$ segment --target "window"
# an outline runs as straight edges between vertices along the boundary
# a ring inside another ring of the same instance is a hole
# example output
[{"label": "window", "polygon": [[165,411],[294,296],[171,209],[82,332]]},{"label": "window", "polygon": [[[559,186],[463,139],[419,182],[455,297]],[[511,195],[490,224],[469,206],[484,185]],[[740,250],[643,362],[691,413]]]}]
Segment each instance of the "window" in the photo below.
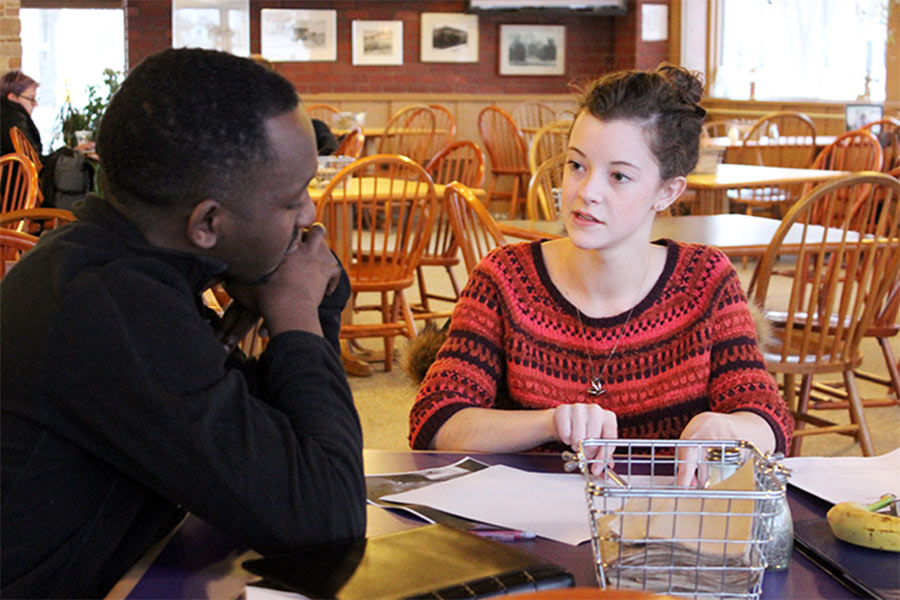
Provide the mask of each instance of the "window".
[{"label": "window", "polygon": [[853,101],[867,90],[866,77],[869,76],[869,100],[882,102],[885,98],[886,82],[885,52],[887,37],[888,0],[719,0],[719,50],[711,92],[713,96],[735,99],[753,98],[760,100],[816,99],[834,101]]},{"label": "window", "polygon": [[62,145],[58,116],[67,99],[76,107],[82,108],[88,101],[88,85],[95,85],[100,96],[106,97],[106,89],[103,83],[103,70],[109,68],[119,72],[125,70],[124,14],[122,9],[68,9],[21,8],[20,12],[22,48],[22,71],[39,82],[37,98],[39,103],[31,116],[40,131],[45,153]]}]

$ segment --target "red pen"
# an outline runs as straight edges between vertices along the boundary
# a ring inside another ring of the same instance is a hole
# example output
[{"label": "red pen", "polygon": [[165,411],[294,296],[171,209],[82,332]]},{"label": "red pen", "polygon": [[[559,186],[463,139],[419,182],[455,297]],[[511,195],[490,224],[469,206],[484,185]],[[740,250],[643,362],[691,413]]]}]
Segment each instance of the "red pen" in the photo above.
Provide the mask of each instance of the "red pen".
[{"label": "red pen", "polygon": [[536,536],[534,532],[530,532],[518,530],[502,529],[475,529],[470,531],[479,536],[503,542],[525,541],[535,539]]}]

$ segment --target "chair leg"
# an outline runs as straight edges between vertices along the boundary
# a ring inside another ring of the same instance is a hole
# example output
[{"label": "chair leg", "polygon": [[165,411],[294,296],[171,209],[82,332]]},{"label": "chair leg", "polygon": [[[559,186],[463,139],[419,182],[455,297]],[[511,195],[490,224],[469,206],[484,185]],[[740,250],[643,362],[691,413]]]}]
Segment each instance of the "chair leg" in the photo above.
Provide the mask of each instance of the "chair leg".
[{"label": "chair leg", "polygon": [[[809,401],[812,383],[812,375],[803,375],[801,381],[800,393],[797,399],[797,413],[805,415],[808,411]],[[802,436],[795,436],[792,440],[789,456],[799,456],[801,451],[802,443]],[[791,389],[794,385],[794,379],[793,374],[789,377],[786,374],[785,381],[785,388],[787,392],[788,379],[790,379]],[[804,429],[805,423],[801,420],[795,419],[796,429]],[[791,395],[795,395],[792,390]]]},{"label": "chair leg", "polygon": [[460,296],[461,291],[454,275],[451,266],[445,266],[456,298],[458,300]]},{"label": "chair leg", "polygon": [[497,182],[500,176],[494,173],[485,199],[485,206],[490,209],[490,204],[493,199],[493,195]]},{"label": "chair leg", "polygon": [[[393,355],[392,357],[393,341],[393,335],[386,335],[383,337],[384,357],[384,371],[390,371],[392,367]],[[387,292],[381,292],[381,301],[382,323],[391,323],[391,312],[388,302],[388,297]]]},{"label": "chair leg", "polygon": [[420,265],[416,267],[416,274],[420,297],[420,304],[425,312],[431,312],[429,306],[428,297],[423,270],[423,267]]},{"label": "chair leg", "polygon": [[890,345],[889,339],[885,338],[878,338],[889,374],[892,388],[896,399],[900,402],[900,362],[894,358],[893,351]]},{"label": "chair leg", "polygon": [[862,404],[856,383],[856,378],[852,371],[847,371],[843,374],[848,395],[848,401],[851,421],[859,427],[856,437],[860,444],[863,456],[873,456],[874,452],[864,413]]},{"label": "chair leg", "polygon": [[514,174],[513,179],[513,185],[510,198],[510,204],[509,219],[518,219],[518,202],[519,176]]}]

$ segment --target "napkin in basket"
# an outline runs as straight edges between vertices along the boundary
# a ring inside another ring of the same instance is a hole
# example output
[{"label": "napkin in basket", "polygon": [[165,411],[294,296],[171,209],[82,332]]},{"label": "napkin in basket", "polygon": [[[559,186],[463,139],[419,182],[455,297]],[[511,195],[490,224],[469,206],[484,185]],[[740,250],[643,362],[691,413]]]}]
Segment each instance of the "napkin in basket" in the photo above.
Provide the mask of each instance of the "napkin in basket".
[{"label": "napkin in basket", "polygon": [[[613,585],[680,592],[718,593],[722,592],[745,593],[761,577],[761,569],[749,570],[754,503],[751,499],[716,498],[655,497],[651,498],[631,498],[620,511],[608,514],[596,521],[605,574]],[[729,478],[708,488],[712,490],[755,490],[753,462],[748,461]]]}]

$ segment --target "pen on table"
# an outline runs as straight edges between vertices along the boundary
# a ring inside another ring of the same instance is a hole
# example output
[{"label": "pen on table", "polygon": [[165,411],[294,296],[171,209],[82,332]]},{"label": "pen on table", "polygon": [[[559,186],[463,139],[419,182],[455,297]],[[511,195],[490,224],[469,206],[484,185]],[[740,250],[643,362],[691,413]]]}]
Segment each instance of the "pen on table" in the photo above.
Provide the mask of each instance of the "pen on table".
[{"label": "pen on table", "polygon": [[498,541],[507,542],[533,540],[536,536],[534,532],[523,531],[519,530],[499,529],[473,529],[471,532],[482,537]]}]

